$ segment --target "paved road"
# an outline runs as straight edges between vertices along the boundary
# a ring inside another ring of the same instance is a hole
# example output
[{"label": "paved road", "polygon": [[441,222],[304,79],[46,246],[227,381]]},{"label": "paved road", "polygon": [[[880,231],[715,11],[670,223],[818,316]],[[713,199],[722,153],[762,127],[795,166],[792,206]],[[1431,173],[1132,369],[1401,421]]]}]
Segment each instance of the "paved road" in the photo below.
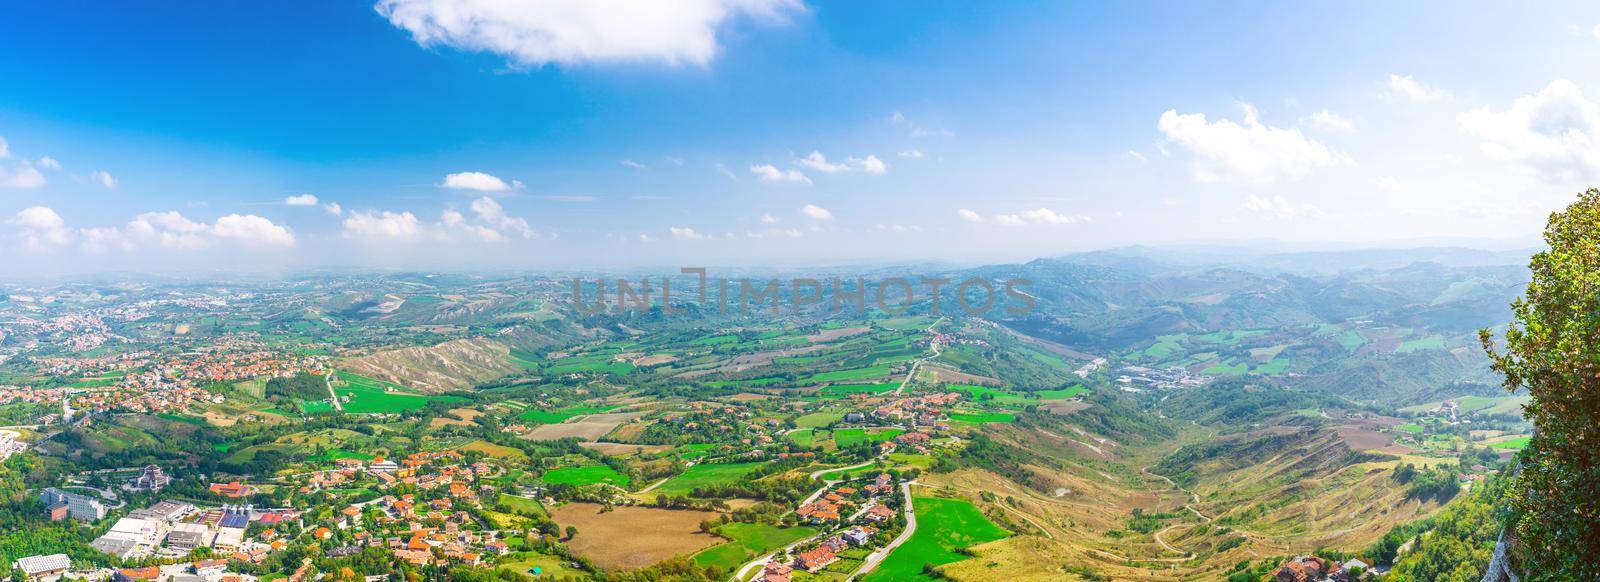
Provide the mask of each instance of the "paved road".
[{"label": "paved road", "polygon": [[869,554],[859,569],[851,575],[850,580],[856,580],[872,571],[889,555],[898,547],[908,540],[914,532],[917,526],[916,515],[914,511],[910,489],[916,482],[908,482],[900,484],[904,500],[904,508],[906,519],[906,525],[902,533],[882,549]]},{"label": "paved road", "polygon": [[[906,377],[894,392],[896,395],[901,394],[909,383],[915,376],[922,363],[929,359],[935,358],[939,356],[941,352],[941,346],[936,340],[929,343],[934,353],[924,357],[915,361],[909,370]],[[945,317],[942,316],[930,325],[924,331],[931,332],[935,326],[944,321]]]},{"label": "paved road", "polygon": [[333,406],[342,413],[343,411],[342,405],[332,386],[331,381],[334,375],[331,371],[324,375],[326,385]]}]

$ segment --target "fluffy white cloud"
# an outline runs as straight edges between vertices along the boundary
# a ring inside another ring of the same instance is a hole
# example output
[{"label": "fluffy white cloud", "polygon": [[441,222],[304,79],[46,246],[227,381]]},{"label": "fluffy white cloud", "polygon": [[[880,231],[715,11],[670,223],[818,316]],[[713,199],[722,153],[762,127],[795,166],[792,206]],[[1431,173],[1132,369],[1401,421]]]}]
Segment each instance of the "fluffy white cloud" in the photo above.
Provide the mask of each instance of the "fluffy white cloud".
[{"label": "fluffy white cloud", "polygon": [[901,151],[896,154],[900,157],[912,159],[921,159],[925,157],[925,154],[919,149],[913,148],[913,149]]},{"label": "fluffy white cloud", "polygon": [[1311,218],[1318,217],[1324,214],[1318,207],[1308,204],[1293,204],[1284,197],[1280,195],[1269,198],[1254,195],[1250,195],[1241,205],[1239,209],[1253,213],[1270,220],[1285,220],[1297,218]]},{"label": "fluffy white cloud", "polygon": [[308,193],[308,194],[295,195],[289,196],[284,199],[284,204],[291,206],[313,206],[317,205],[319,201],[317,196]]},{"label": "fluffy white cloud", "polygon": [[1301,124],[1320,131],[1329,132],[1349,132],[1354,130],[1353,122],[1349,119],[1325,108],[1301,120]]},{"label": "fluffy white cloud", "polygon": [[343,208],[338,202],[329,202],[323,205],[323,209],[329,214],[336,216],[343,216]]},{"label": "fluffy white cloud", "polygon": [[135,248],[152,245],[170,249],[191,250],[205,248],[218,241],[257,247],[288,247],[296,244],[296,238],[289,229],[261,216],[232,214],[221,217],[209,224],[193,220],[175,211],[144,213],[136,216],[120,231],[113,228],[99,229],[92,237],[85,231],[85,250],[100,251],[116,244],[125,248]]},{"label": "fluffy white cloud", "polygon": [[782,170],[770,164],[751,166],[750,171],[758,176],[762,181],[773,182],[780,182],[811,183],[810,178],[800,171],[796,169]]},{"label": "fluffy white cloud", "polygon": [[764,224],[773,224],[779,221],[772,214],[768,213],[763,213],[759,220]]},{"label": "fluffy white cloud", "polygon": [[1444,96],[1444,92],[1435,88],[1425,85],[1409,75],[1403,76],[1391,74],[1387,78],[1387,87],[1392,93],[1406,98],[1415,102],[1424,103],[1437,101]]},{"label": "fluffy white cloud", "polygon": [[1050,209],[1041,207],[1037,209],[1029,210],[1018,213],[996,215],[993,220],[998,224],[1009,226],[1019,226],[1031,224],[1062,225],[1093,221],[1090,217],[1083,215],[1067,215],[1058,213]]},{"label": "fluffy white cloud", "polygon": [[673,237],[682,240],[694,240],[707,238],[707,235],[697,232],[695,229],[687,227],[669,227],[669,231]]},{"label": "fluffy white cloud", "polygon": [[1179,114],[1175,109],[1162,113],[1157,126],[1169,142],[1186,148],[1195,156],[1194,177],[1199,182],[1225,182],[1270,183],[1281,178],[1302,178],[1314,169],[1353,163],[1347,156],[1307,137],[1298,129],[1268,126],[1259,122],[1255,108],[1247,104],[1241,104],[1244,110],[1244,124],[1224,119],[1209,123],[1204,114]]},{"label": "fluffy white cloud", "polygon": [[38,159],[38,166],[52,170],[61,170],[62,168],[61,164],[55,158],[48,156],[44,156]]},{"label": "fluffy white cloud", "polygon": [[622,166],[632,169],[644,171],[648,169],[647,165],[629,159],[625,159],[620,162]]},{"label": "fluffy white cloud", "polygon": [[212,225],[210,233],[219,238],[253,246],[275,246],[280,247],[293,246],[296,238],[288,229],[260,216],[231,214],[220,218]]},{"label": "fluffy white cloud", "polygon": [[834,219],[834,215],[827,209],[813,204],[806,204],[802,209],[802,213],[813,220],[824,221],[829,221]]},{"label": "fluffy white cloud", "polygon": [[556,63],[568,66],[588,62],[654,61],[675,65],[682,63],[707,65],[718,52],[717,32],[731,17],[742,16],[769,23],[783,23],[790,15],[806,10],[801,0],[679,0],[671,2],[635,2],[627,0],[379,0],[374,8],[394,25],[409,32],[415,42],[425,47],[445,46],[462,50],[491,52],[505,57],[513,65],[525,67]]},{"label": "fluffy white cloud", "polygon": [[1593,179],[1600,175],[1600,107],[1586,97],[1578,86],[1570,81],[1562,79],[1552,82],[1537,93],[1517,98],[1506,110],[1497,112],[1487,107],[1476,108],[1457,116],[1461,133],[1481,139],[1481,150],[1489,156],[1521,164],[1546,181],[1555,182]]},{"label": "fluffy white cloud", "polygon": [[805,157],[797,160],[794,163],[822,173],[831,174],[852,171],[860,171],[872,174],[882,174],[886,172],[887,167],[885,163],[874,155],[869,155],[864,158],[850,157],[841,163],[830,162],[821,152],[815,150]]},{"label": "fluffy white cloud", "polygon": [[521,182],[514,180],[508,183],[500,178],[483,172],[470,171],[448,174],[439,185],[444,188],[462,190],[469,190],[485,192],[503,192],[522,187]]},{"label": "fluffy white cloud", "polygon": [[0,188],[27,189],[34,189],[42,187],[47,183],[46,177],[31,164],[24,162],[23,164],[9,170],[0,166]]},{"label": "fluffy white cloud", "polygon": [[353,212],[343,220],[343,232],[348,237],[371,238],[400,238],[405,239],[414,238],[422,234],[422,225],[420,220],[410,212],[372,211]]},{"label": "fluffy white cloud", "polygon": [[69,244],[72,239],[72,231],[55,211],[49,207],[33,206],[18,212],[9,222],[19,227],[24,246],[30,250],[42,250]]},{"label": "fluffy white cloud", "polygon": [[94,171],[89,178],[107,189],[113,189],[117,187],[118,182],[112,175],[105,171]]},{"label": "fluffy white cloud", "polygon": [[525,238],[531,238],[536,237],[538,233],[530,227],[525,219],[508,215],[500,204],[491,198],[483,197],[472,202],[470,208],[487,227],[497,230],[508,230],[520,234]]},{"label": "fluffy white cloud", "polygon": [[969,222],[980,223],[985,221],[984,217],[980,214],[969,209],[962,208],[957,210],[958,215],[964,220]]}]

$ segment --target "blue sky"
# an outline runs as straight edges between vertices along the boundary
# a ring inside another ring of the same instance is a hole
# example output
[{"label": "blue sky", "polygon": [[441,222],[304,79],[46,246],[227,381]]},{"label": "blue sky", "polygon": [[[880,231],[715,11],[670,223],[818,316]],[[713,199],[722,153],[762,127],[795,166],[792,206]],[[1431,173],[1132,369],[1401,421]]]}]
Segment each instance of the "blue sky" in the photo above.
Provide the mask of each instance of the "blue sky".
[{"label": "blue sky", "polygon": [[926,259],[972,262],[1014,260],[1124,244],[1273,239],[1309,245],[1485,239],[1532,240],[1545,214],[1600,177],[1600,9],[1578,4],[1343,3],[1327,6],[1264,3],[801,2],[797,0],[687,0],[672,3],[385,0],[377,3],[31,3],[10,7],[0,23],[0,216],[0,252],[15,255],[18,272],[131,268],[298,268],[325,265],[496,268],[717,264],[788,264]]}]

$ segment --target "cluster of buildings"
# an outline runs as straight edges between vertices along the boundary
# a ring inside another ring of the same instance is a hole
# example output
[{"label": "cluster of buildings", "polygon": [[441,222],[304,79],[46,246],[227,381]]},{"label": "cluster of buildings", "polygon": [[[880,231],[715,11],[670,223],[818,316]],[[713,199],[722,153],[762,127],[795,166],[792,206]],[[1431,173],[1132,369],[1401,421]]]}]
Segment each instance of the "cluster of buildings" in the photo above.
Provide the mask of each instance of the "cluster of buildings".
[{"label": "cluster of buildings", "polygon": [[1191,372],[1186,368],[1178,366],[1157,369],[1140,366],[1127,366],[1121,369],[1121,373],[1116,381],[1123,390],[1131,392],[1146,390],[1168,390],[1199,387],[1210,384],[1214,380],[1211,376]]},{"label": "cluster of buildings", "polygon": [[758,579],[767,582],[787,582],[794,569],[815,573],[824,569],[839,559],[839,553],[850,547],[869,546],[879,526],[894,519],[899,512],[878,502],[879,497],[894,493],[894,482],[887,473],[880,473],[867,484],[858,488],[846,485],[823,491],[819,497],[801,506],[795,511],[802,521],[815,525],[832,526],[848,523],[854,524],[829,536],[816,546],[798,553],[791,564],[774,561],[768,564]]},{"label": "cluster of buildings", "polygon": [[[165,500],[144,509],[136,510],[117,520],[106,533],[92,542],[91,546],[102,552],[125,559],[153,556],[168,558],[184,557],[199,547],[211,548],[214,553],[244,562],[261,562],[269,552],[284,548],[284,543],[270,527],[284,522],[298,520],[298,514],[292,510],[255,508],[251,506],[225,506],[204,510],[186,502]],[[253,522],[269,526],[258,539],[247,538],[246,531]]]},{"label": "cluster of buildings", "polygon": [[1369,574],[1370,566],[1357,559],[1352,559],[1344,563],[1315,556],[1302,556],[1289,560],[1273,573],[1273,579],[1277,582],[1350,582],[1364,578]]},{"label": "cluster of buildings", "polygon": [[886,421],[907,424],[910,428],[927,427],[936,430],[949,430],[946,412],[948,408],[959,402],[963,395],[958,392],[940,392],[892,400],[875,408],[871,414],[875,418]]}]

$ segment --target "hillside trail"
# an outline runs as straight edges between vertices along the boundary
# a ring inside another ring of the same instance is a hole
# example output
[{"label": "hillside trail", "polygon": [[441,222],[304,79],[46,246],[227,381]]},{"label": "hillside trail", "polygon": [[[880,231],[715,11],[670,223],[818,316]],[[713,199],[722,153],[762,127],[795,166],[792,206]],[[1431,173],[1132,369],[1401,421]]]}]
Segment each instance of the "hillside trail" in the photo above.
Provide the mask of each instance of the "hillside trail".
[{"label": "hillside trail", "polygon": [[[940,343],[936,341],[931,341],[930,343],[933,353],[915,361],[909,369],[905,378],[894,392],[895,396],[902,394],[906,387],[915,376],[921,365],[927,360],[938,357],[941,353],[942,347]],[[925,330],[925,332],[932,332],[933,328],[944,321],[946,317],[942,316],[930,324]]]},{"label": "hillside trail", "polygon": [[332,404],[339,412],[343,413],[344,411],[340,402],[331,383],[333,373],[329,373],[324,375],[325,385],[330,396],[330,400]]}]

